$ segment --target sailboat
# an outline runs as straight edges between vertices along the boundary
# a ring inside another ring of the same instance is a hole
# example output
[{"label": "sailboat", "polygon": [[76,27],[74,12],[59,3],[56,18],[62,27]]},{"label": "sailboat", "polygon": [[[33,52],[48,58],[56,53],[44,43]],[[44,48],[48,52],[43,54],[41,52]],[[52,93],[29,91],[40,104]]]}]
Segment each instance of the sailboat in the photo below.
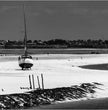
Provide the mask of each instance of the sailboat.
[{"label": "sailboat", "polygon": [[31,68],[33,65],[33,61],[32,56],[28,54],[27,49],[27,37],[26,24],[26,20],[24,7],[23,5],[23,9],[24,21],[24,54],[18,57],[18,61],[19,65],[22,69],[22,70],[27,69],[31,69]]}]

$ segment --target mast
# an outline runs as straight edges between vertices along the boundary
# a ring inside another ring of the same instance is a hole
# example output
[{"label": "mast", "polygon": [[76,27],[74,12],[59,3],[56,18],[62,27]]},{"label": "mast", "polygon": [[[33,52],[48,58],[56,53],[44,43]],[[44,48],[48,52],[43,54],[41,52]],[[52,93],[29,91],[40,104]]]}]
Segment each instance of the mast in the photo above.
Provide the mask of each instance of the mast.
[{"label": "mast", "polygon": [[27,56],[27,36],[26,23],[25,10],[25,8],[23,4],[23,9],[24,21],[24,55]]}]

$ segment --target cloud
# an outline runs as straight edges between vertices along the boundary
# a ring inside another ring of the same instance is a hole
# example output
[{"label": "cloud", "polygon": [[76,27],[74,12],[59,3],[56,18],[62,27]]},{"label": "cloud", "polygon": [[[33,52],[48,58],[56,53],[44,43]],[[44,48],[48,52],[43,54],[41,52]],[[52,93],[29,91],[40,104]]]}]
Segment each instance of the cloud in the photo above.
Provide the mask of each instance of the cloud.
[{"label": "cloud", "polygon": [[32,12],[31,16],[32,15],[35,16],[39,16],[41,14],[38,12]]},{"label": "cloud", "polygon": [[44,8],[40,10],[35,10],[32,12],[30,13],[35,16],[45,15],[43,14],[53,15],[57,14],[62,15],[66,14],[69,15],[85,15],[92,16],[103,15],[107,15],[108,13],[108,9],[106,8],[107,9],[102,9],[88,8],[71,8],[73,7],[67,8],[66,7],[64,8],[62,7],[58,9],[59,8],[54,7],[56,8],[51,9],[53,8]]},{"label": "cloud", "polygon": [[80,15],[84,15],[88,13],[90,11],[86,8],[73,8],[71,9],[70,9],[69,13],[74,14]]},{"label": "cloud", "polygon": [[44,11],[45,13],[50,14],[54,14],[55,12],[54,8],[53,10],[51,9],[46,8]]},{"label": "cloud", "polygon": [[100,12],[103,14],[108,14],[108,9],[104,9]]},{"label": "cloud", "polygon": [[0,6],[0,12],[5,12],[12,9],[16,8],[16,6]]},{"label": "cloud", "polygon": [[29,13],[30,11],[31,15],[36,16],[38,16],[46,14],[50,15],[56,13],[56,8],[52,9],[47,7],[42,6],[44,7],[32,7],[32,6],[29,8]]},{"label": "cloud", "polygon": [[68,10],[69,13],[75,15],[94,15],[92,16],[99,15],[107,15],[108,13],[108,8],[91,8],[93,7],[89,8],[85,8],[81,7],[83,8],[73,8],[69,10],[71,11]]}]

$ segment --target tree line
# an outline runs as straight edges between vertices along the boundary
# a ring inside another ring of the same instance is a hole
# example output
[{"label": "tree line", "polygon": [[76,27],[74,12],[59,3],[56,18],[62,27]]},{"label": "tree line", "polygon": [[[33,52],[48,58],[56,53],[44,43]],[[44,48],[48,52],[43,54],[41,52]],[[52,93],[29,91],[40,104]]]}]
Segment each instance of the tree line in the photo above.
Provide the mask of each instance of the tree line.
[{"label": "tree line", "polygon": [[[51,40],[46,41],[38,40],[28,40],[27,43],[28,48],[108,48],[108,40],[100,40],[102,39],[96,40],[89,39],[87,40],[71,40],[57,39],[53,39]],[[24,48],[24,44],[23,41],[18,41],[20,40],[14,41],[10,40],[4,41],[6,40],[0,40],[0,47],[3,48],[12,48],[10,49],[15,48],[20,48],[18,49],[23,48]]]}]

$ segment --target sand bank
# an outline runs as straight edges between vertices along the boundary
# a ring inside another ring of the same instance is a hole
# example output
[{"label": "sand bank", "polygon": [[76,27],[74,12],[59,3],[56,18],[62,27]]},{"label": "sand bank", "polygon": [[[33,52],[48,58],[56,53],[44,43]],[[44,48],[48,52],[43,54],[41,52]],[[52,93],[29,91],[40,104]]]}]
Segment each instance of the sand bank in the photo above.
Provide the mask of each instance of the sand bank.
[{"label": "sand bank", "polygon": [[[101,89],[97,89],[96,92],[93,97],[98,98],[108,97],[108,71],[103,69],[104,70],[99,70],[80,68],[79,66],[89,65],[100,64],[107,64],[108,61],[106,59],[108,56],[108,54],[84,54],[82,55],[78,54],[71,55],[73,54],[53,54],[55,55],[49,54],[50,55],[44,54],[46,55],[33,55],[34,63],[32,70],[28,70],[22,71],[20,67],[18,66],[17,55],[13,56],[0,56],[0,93],[1,95],[6,94],[19,93],[23,93],[29,90],[25,89],[21,89],[21,87],[29,88],[30,87],[29,83],[29,79],[28,76],[33,74],[35,79],[35,86],[37,89],[38,85],[36,77],[39,76],[40,82],[41,84],[41,79],[40,75],[43,74],[44,78],[44,83],[45,89],[57,88],[62,87],[69,87],[73,85],[78,85],[82,83],[86,83],[97,82],[102,83],[104,86],[101,87]],[[63,105],[65,106],[60,105],[61,106],[57,105],[56,107],[60,108],[62,106],[62,108],[75,108],[78,106],[81,108],[84,102],[80,102],[77,104],[82,103],[79,105],[70,106],[69,104]],[[99,98],[99,102],[99,103],[103,103],[100,100]],[[87,101],[87,104],[84,106],[89,105]],[[95,106],[98,102],[98,101],[97,100]],[[55,104],[54,106],[54,107],[51,108],[55,108]],[[93,107],[94,108],[95,108],[94,104]],[[106,98],[105,101],[107,102]]]},{"label": "sand bank", "polygon": [[[0,56],[1,61],[0,64],[0,94],[13,93],[24,92],[28,90],[21,90],[20,87],[29,87],[29,83],[28,76],[33,74],[35,78],[35,83],[36,89],[38,86],[37,81],[37,77],[38,75],[39,79],[42,72],[44,76],[44,81],[45,87],[46,89],[50,88],[65,87],[69,87],[69,86],[81,83],[88,82],[97,82],[105,84],[105,88],[107,89],[108,75],[107,70],[92,70],[80,68],[79,66],[91,64],[96,64],[107,63],[106,57],[107,59],[108,55],[108,54],[82,54],[84,55],[76,54],[72,55],[72,54],[49,54],[50,55],[44,54],[46,55],[33,55],[34,63],[32,70],[28,70],[22,71],[20,67],[18,66],[17,57],[19,56]],[[38,60],[35,59],[38,58]],[[1,90],[4,89],[4,91]],[[105,95],[106,97],[106,94]]]}]

